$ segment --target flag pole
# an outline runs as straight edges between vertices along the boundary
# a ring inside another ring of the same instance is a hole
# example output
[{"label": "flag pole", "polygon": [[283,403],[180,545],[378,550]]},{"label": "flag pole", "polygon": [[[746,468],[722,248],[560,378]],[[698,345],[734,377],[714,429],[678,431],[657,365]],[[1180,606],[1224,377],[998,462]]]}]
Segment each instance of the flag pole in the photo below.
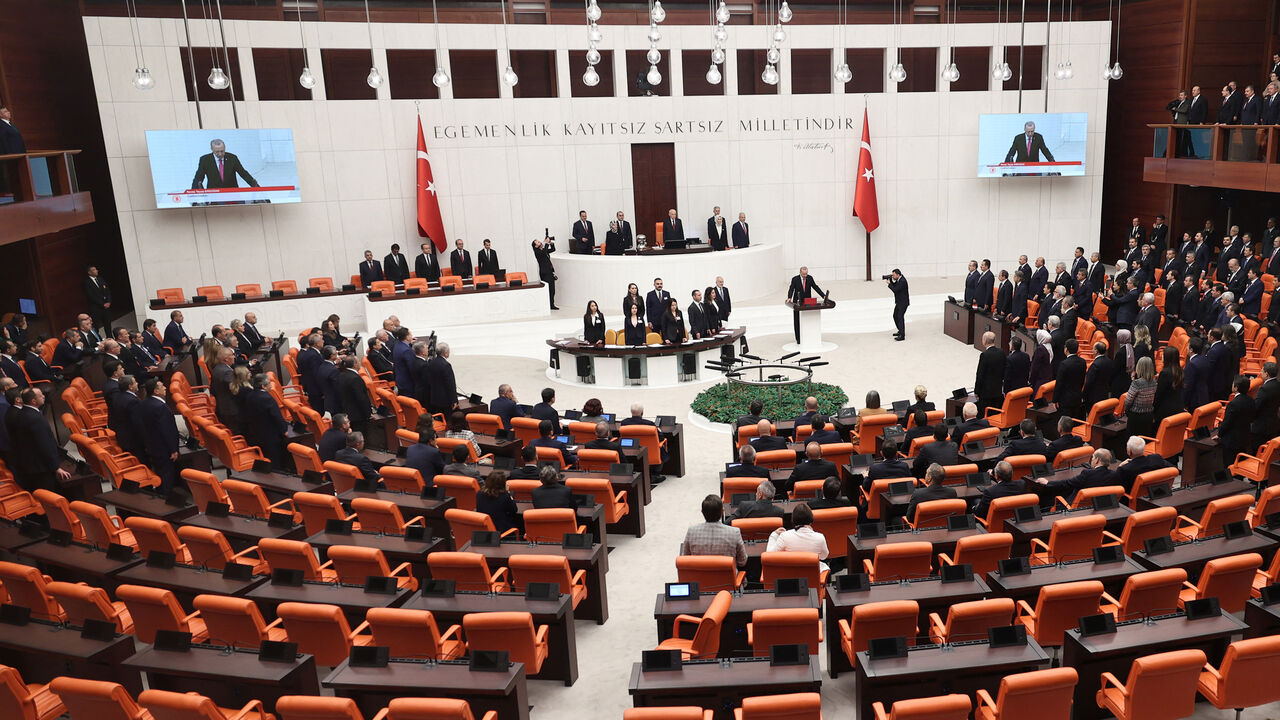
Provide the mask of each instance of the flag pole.
[{"label": "flag pole", "polygon": [[[865,281],[872,281],[871,262],[871,235],[870,231],[865,231]],[[867,104],[868,96],[864,93],[864,118],[866,117],[867,111]]]}]

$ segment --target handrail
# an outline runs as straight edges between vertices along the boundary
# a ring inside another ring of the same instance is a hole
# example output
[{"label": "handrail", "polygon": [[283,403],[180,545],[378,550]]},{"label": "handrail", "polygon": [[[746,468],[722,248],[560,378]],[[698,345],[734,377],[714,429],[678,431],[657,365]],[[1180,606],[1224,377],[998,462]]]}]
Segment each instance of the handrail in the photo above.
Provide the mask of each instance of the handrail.
[{"label": "handrail", "polygon": [[11,160],[23,158],[30,158],[51,157],[69,154],[78,154],[83,151],[79,149],[67,149],[65,150],[54,150],[14,154],[0,154],[0,161]]}]

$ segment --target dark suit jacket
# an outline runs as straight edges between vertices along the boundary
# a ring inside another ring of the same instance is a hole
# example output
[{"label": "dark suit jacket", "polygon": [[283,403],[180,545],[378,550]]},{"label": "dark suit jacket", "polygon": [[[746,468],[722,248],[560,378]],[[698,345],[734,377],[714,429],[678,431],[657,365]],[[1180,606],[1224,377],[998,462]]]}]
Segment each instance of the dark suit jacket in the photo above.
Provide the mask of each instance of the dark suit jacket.
[{"label": "dark suit jacket", "polygon": [[996,400],[1001,396],[1005,369],[1006,359],[1004,353],[997,345],[984,349],[980,355],[977,366],[974,391],[975,395],[981,400]]},{"label": "dark suit jacket", "polygon": [[552,424],[553,434],[560,434],[560,420],[557,411],[550,405],[546,403],[538,403],[532,407],[531,415],[534,419],[543,420],[549,420]]},{"label": "dark suit jacket", "polygon": [[709,243],[714,250],[726,250],[728,246],[729,222],[722,217],[722,222],[717,229],[714,216],[708,219],[707,224]]},{"label": "dark suit jacket", "polygon": [[575,507],[572,498],[572,491],[560,482],[553,486],[540,485],[531,491],[533,508],[537,509],[550,508],[567,508],[571,509]]},{"label": "dark suit jacket", "polygon": [[1028,386],[1031,360],[1030,356],[1024,351],[1013,351],[1006,357],[1004,376],[1002,385],[1004,394]]},{"label": "dark suit jacket", "polygon": [[1054,402],[1065,411],[1077,411],[1081,408],[1083,400],[1083,388],[1086,372],[1086,365],[1084,360],[1077,355],[1073,355],[1065,358],[1060,365],[1056,374],[1056,383],[1054,391]]},{"label": "dark suit jacket", "polygon": [[192,182],[192,189],[204,189],[231,188],[240,187],[235,177],[239,175],[249,187],[259,187],[259,183],[244,169],[237,156],[229,152],[224,153],[222,175],[219,174],[218,164],[212,151],[200,157],[195,175]]},{"label": "dark suit jacket", "polygon": [[437,256],[433,251],[429,253],[421,253],[415,257],[414,264],[414,272],[417,277],[426,279],[430,281],[438,282],[441,275],[440,265]]},{"label": "dark suit jacket", "polygon": [[372,408],[365,383],[359,373],[353,370],[343,369],[338,372],[335,379],[335,384],[341,411],[349,416],[354,430],[359,428],[362,432],[370,417]]},{"label": "dark suit jacket", "polygon": [[500,269],[500,267],[496,251],[482,248],[478,253],[477,262],[477,274],[488,274],[495,275]]},{"label": "dark suit jacket", "polygon": [[345,446],[337,452],[333,461],[343,463],[356,467],[361,473],[364,479],[372,481],[376,483],[379,479],[379,475],[373,463],[359,451],[351,447]]},{"label": "dark suit jacket", "polygon": [[1042,153],[1049,163],[1054,161],[1054,157],[1046,146],[1042,134],[1033,131],[1030,143],[1028,143],[1025,131],[1014,136],[1009,150],[1006,154],[1005,162],[1040,162]]},{"label": "dark suit jacket", "polygon": [[445,463],[442,455],[438,448],[429,444],[420,442],[409,446],[406,450],[405,466],[419,471],[425,482],[425,487],[434,487],[433,480],[436,475],[443,473]]},{"label": "dark suit jacket", "polygon": [[384,279],[381,263],[376,260],[362,261],[359,265],[359,270],[362,286],[367,289],[376,281],[380,281]]},{"label": "dark suit jacket", "polygon": [[465,278],[469,278],[473,276],[473,265],[470,253],[468,250],[459,251],[456,249],[450,253],[450,259],[451,269],[454,275]]},{"label": "dark suit jacket", "polygon": [[749,223],[739,222],[735,222],[732,227],[732,240],[734,248],[744,248],[749,246]]},{"label": "dark suit jacket", "polygon": [[409,276],[410,272],[408,258],[402,253],[396,254],[389,254],[384,257],[382,264],[385,279],[401,285]]}]

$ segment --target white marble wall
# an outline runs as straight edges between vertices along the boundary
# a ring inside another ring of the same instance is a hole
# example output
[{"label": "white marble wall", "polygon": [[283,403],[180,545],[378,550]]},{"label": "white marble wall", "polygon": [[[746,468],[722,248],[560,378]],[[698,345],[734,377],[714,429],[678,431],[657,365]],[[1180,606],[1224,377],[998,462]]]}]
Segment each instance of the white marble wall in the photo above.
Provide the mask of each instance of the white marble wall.
[{"label": "white marble wall", "polygon": [[[978,114],[1018,111],[1018,92],[962,92],[898,93],[892,82],[881,95],[790,95],[789,71],[785,71],[778,96],[737,96],[735,49],[765,47],[765,28],[731,26],[724,97],[680,97],[680,53],[669,61],[675,97],[626,98],[625,48],[646,48],[645,27],[606,26],[603,47],[614,49],[616,98],[569,98],[568,53],[586,50],[584,26],[510,26],[512,48],[556,49],[561,98],[513,100],[505,85],[500,100],[453,100],[451,89],[421,106],[447,233],[473,243],[490,236],[508,270],[536,270],[527,242],[545,226],[564,238],[579,207],[590,210],[600,235],[618,208],[633,219],[630,142],[675,142],[679,206],[687,228],[702,228],[713,204],[731,219],[747,211],[755,239],[782,242],[788,266],[807,264],[819,277],[861,277],[864,271],[863,227],[851,214],[862,110],[869,109],[882,227],[873,235],[873,273],[897,266],[914,277],[956,274],[970,257],[991,257],[1004,266],[1021,251],[1064,260],[1075,246],[1095,247],[1099,232],[1107,87],[1099,77],[1106,49],[1107,22],[1052,26],[1049,68],[1069,57],[1077,71],[1072,81],[1047,80],[1048,110],[1089,113],[1088,175],[1081,178],[976,179]],[[351,275],[366,246],[381,257],[393,241],[415,248],[415,102],[390,99],[391,76],[373,101],[325,101],[319,48],[368,47],[365,26],[357,23],[309,23],[304,26],[310,67],[321,80],[310,102],[258,102],[251,48],[299,46],[297,23],[227,21],[227,43],[238,48],[245,101],[236,104],[240,126],[294,128],[303,204],[156,210],[146,154],[145,129],[197,128],[196,107],[185,99],[178,47],[187,44],[181,20],[140,20],[146,63],[157,80],[156,88],[143,94],[130,85],[135,62],[128,23],[122,18],[86,17],[85,24],[97,95],[137,307],[162,287],[222,284]],[[944,25],[902,27],[898,41],[902,47],[938,46],[940,71],[948,46],[996,46],[997,30],[993,25],[964,24],[949,39]],[[386,73],[385,48],[434,48],[436,35],[428,24],[386,24],[373,26],[375,63]],[[546,123],[552,137],[435,139],[435,125]],[[855,117],[853,131],[742,132],[740,119],[809,117]],[[447,25],[440,29],[442,48],[502,47],[501,26]],[[563,137],[563,123],[645,122],[644,136]],[[791,47],[839,48],[839,29],[825,26],[791,26],[781,67]],[[703,27],[666,27],[660,48],[708,49],[711,31]],[[687,135],[652,134],[655,121],[722,120],[722,132]],[[888,27],[848,26],[845,43],[851,48],[893,45]],[[232,127],[231,105],[202,102],[204,127]],[[193,45],[216,44],[216,28],[192,22]],[[1022,111],[1045,112],[1045,91],[1023,92]],[[1046,27],[1028,25],[1026,43],[1044,45]],[[1016,53],[1017,26],[1000,31]],[[796,149],[801,142],[829,145],[829,150]]]}]

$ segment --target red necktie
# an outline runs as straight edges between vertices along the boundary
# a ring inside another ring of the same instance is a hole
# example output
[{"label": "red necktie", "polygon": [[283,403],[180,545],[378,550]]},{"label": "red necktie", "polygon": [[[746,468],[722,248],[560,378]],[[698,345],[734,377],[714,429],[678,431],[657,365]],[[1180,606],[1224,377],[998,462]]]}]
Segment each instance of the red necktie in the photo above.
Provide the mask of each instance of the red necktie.
[{"label": "red necktie", "polygon": [[218,158],[218,166],[220,178],[221,179],[225,180],[224,167],[224,163],[223,158]]}]

